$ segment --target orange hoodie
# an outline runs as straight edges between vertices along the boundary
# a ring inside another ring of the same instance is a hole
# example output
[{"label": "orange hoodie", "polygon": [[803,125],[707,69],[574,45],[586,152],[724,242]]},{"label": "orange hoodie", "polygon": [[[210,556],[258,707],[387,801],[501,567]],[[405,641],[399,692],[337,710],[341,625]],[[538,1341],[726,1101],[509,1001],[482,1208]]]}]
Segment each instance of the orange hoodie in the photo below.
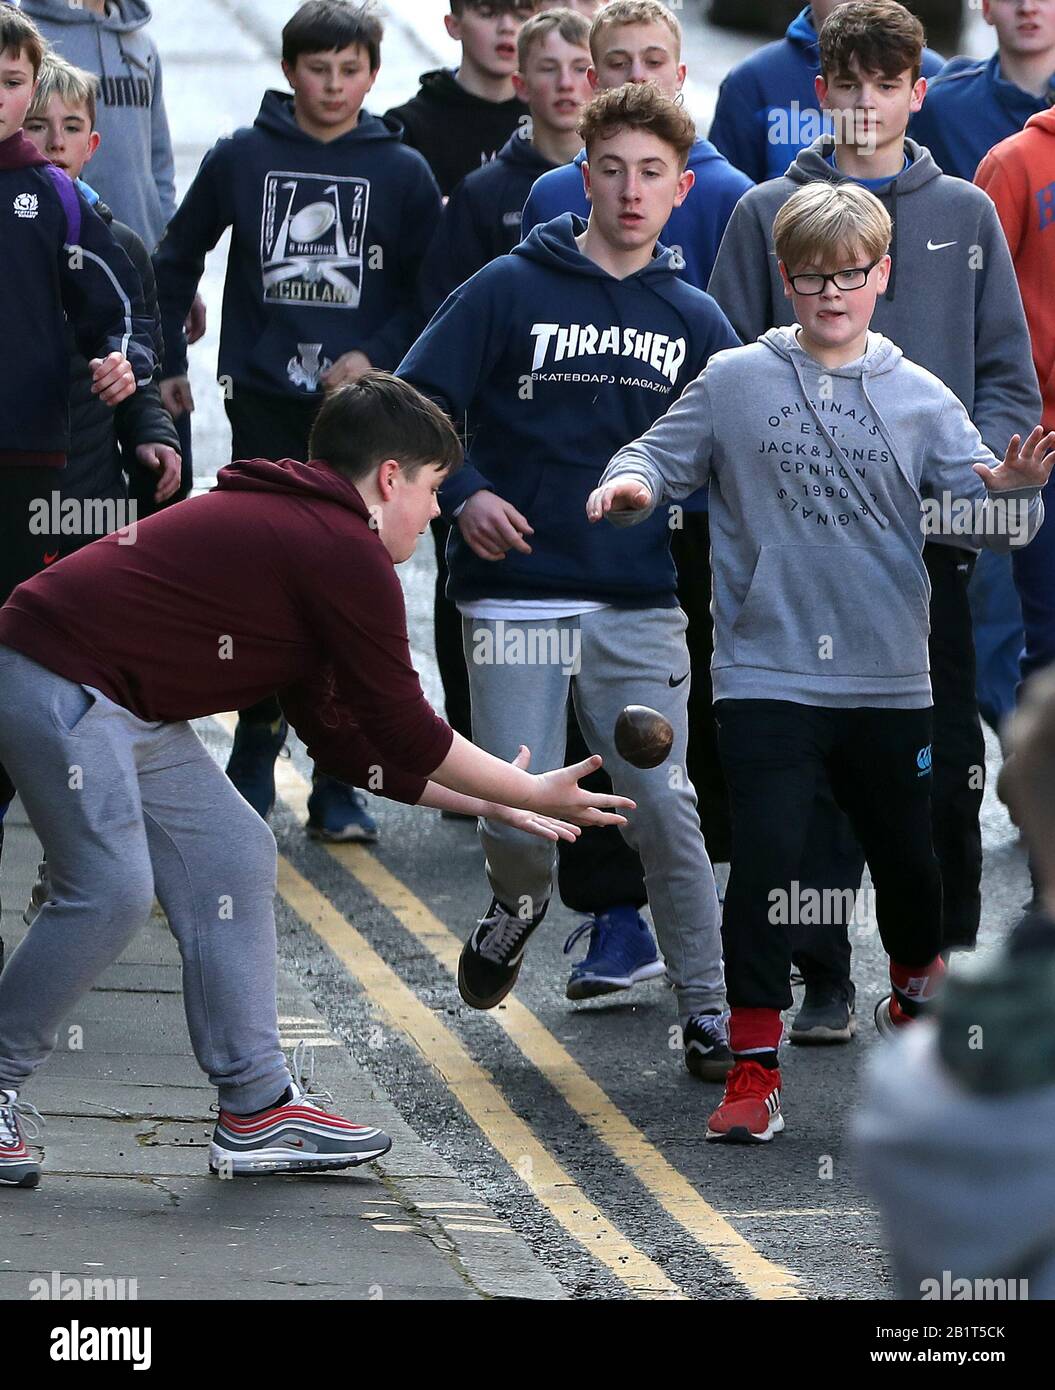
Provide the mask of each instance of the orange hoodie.
[{"label": "orange hoodie", "polygon": [[1023,130],[997,144],[981,162],[974,180],[993,199],[1010,247],[1030,329],[1034,362],[1043,395],[1043,423],[1046,429],[1055,428],[1055,294],[1051,293],[1055,278],[1055,109],[1032,115]]}]

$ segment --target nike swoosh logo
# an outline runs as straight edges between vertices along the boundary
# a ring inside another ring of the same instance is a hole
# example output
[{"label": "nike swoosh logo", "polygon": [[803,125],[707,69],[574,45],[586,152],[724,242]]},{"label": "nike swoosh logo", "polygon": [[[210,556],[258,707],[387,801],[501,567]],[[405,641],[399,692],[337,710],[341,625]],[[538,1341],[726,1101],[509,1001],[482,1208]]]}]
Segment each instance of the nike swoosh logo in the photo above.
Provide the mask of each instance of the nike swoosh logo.
[{"label": "nike swoosh logo", "polygon": [[43,557],[43,562],[45,566],[51,565],[59,556],[59,552],[52,553],[45,553]]},{"label": "nike swoosh logo", "polygon": [[928,238],[927,247],[928,251],[934,251],[947,248],[959,244],[955,241],[952,241],[944,243],[935,244]]},{"label": "nike swoosh logo", "polygon": [[671,688],[675,688],[685,681],[691,672],[686,672],[686,674],[676,680],[672,674],[668,678],[668,684]]}]

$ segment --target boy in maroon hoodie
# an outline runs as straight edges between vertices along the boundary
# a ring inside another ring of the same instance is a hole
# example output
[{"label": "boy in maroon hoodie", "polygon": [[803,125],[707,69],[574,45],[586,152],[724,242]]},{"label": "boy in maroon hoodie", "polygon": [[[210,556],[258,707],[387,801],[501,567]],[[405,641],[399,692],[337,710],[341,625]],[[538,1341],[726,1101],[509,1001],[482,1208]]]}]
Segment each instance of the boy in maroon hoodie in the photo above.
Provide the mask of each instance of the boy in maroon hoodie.
[{"label": "boy in maroon hoodie", "polygon": [[328,396],[312,432],[311,463],[248,461],[221,470],[217,490],[146,519],[133,547],[108,536],[21,585],[0,613],[0,757],[10,768],[50,866],[53,891],[0,978],[0,1184],[35,1186],[40,1172],[25,1143],[19,1088],[52,1051],[61,1020],[145,923],[156,891],[181,949],[186,1018],[197,1059],[219,1091],[220,1112],[210,1151],[210,1168],[223,1174],[349,1167],[388,1151],[388,1136],[320,1109],[290,1075],[279,1041],[275,984],[275,840],[269,829],[237,792],[185,721],[247,704],[277,690],[284,713],[326,772],[396,800],[498,819],[548,839],[574,838],[580,824],[622,823],[626,799],[587,793],[576,785],[601,759],[535,777],[527,775],[528,749],[506,764],[456,735],[427,705],[410,659],[403,594],[393,566],[409,558],[438,506],[435,493],[462,455],[456,434],[439,409],[389,374],[371,372]]}]

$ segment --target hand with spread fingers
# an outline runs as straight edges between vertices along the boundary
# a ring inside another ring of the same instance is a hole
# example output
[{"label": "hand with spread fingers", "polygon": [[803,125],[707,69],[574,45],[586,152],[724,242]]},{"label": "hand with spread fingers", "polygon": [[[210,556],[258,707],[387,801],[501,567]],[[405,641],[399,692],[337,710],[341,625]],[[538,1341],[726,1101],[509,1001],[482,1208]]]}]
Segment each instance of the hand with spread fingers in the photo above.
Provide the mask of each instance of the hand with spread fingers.
[{"label": "hand with spread fingers", "polygon": [[979,462],[972,466],[990,490],[996,492],[1025,487],[1044,487],[1055,463],[1055,432],[1044,433],[1043,427],[1037,425],[1023,444],[1019,435],[1014,435],[1009,444],[1003,461],[995,470]]}]

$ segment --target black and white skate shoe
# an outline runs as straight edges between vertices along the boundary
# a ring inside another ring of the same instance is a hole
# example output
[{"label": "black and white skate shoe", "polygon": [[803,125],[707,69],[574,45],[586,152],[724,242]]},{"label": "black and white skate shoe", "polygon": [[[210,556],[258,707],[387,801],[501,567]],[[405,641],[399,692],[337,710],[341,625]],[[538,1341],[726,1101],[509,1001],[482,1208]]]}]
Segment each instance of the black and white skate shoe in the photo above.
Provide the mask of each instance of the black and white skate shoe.
[{"label": "black and white skate shoe", "polygon": [[482,1010],[493,1008],[511,991],[517,979],[528,939],[545,915],[548,901],[534,917],[521,917],[510,912],[493,898],[487,915],[480,921],[461,952],[458,971],[458,984],[461,997],[471,1007]]}]

